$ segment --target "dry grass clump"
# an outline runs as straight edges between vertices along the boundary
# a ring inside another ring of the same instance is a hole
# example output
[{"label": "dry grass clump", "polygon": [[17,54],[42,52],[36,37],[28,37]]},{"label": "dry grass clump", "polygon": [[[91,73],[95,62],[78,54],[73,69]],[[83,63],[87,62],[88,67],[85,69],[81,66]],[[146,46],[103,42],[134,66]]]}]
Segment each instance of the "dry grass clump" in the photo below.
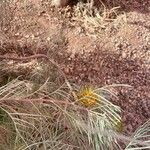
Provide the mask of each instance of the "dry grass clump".
[{"label": "dry grass clump", "polygon": [[[103,123],[102,132],[105,128],[112,129],[111,124],[109,120],[106,115],[100,112],[100,106],[93,107],[91,110],[81,106],[78,102],[76,105],[77,100],[75,96],[77,91],[79,90],[78,87],[72,85],[68,82],[63,74],[59,74],[59,69],[50,65],[46,65],[42,63],[39,63],[39,66],[34,70],[32,75],[30,75],[30,80],[26,80],[19,77],[9,82],[0,88],[1,104],[1,109],[8,115],[10,119],[13,124],[16,135],[14,141],[13,149],[18,149],[41,149],[47,149],[51,148],[60,149],[72,149],[76,147],[78,149],[80,148],[85,149],[88,145],[93,147],[97,147],[97,141],[93,142],[93,135],[97,136],[96,138],[99,142],[99,139],[103,135],[98,135],[96,131],[99,127],[94,122]],[[115,108],[111,111],[117,116],[115,118],[119,120],[122,119],[116,114],[120,112],[119,107],[108,103],[106,99],[104,106]],[[92,125],[93,130],[89,131],[88,128]],[[114,138],[113,137],[109,140],[112,142]],[[83,148],[80,145],[84,144]],[[109,148],[109,141],[107,145]],[[96,99],[99,99],[98,95]],[[87,128],[87,123],[89,124]],[[105,112],[105,108],[103,111]]]},{"label": "dry grass clump", "polygon": [[[131,142],[127,148],[127,150],[132,150],[132,145],[136,143],[125,137],[117,132],[120,131],[120,125],[122,122],[120,112],[121,114],[121,109],[110,102],[110,98],[116,98],[115,94],[109,89],[122,85],[115,85],[99,88],[89,87],[83,88],[70,83],[56,63],[50,60],[49,63],[38,61],[38,65],[34,68],[28,77],[18,77],[13,79],[0,86],[0,105],[1,115],[0,120],[1,122],[0,127],[12,132],[3,133],[10,136],[9,145],[7,143],[8,139],[4,137],[3,144],[0,143],[0,148],[4,150],[6,149],[23,150],[46,150],[50,149],[63,150],[72,150],[77,149],[84,150],[89,149],[93,150],[106,149],[122,149],[118,139],[122,138]],[[138,145],[141,144],[148,147],[147,145],[149,141],[145,142],[141,142],[136,135],[137,134],[142,138],[148,138],[149,126],[149,121],[136,132],[134,139]]]},{"label": "dry grass clump", "polygon": [[[61,10],[63,15],[64,15],[65,19],[68,18],[71,26],[79,26],[83,28],[87,35],[88,34],[90,36],[98,37],[111,25],[115,22],[117,17],[120,13],[120,7],[118,6],[112,8],[108,8],[103,2],[99,7],[94,6],[92,1],[88,1],[87,3],[79,2],[74,6],[73,7],[71,11],[69,7],[64,8]],[[123,20],[120,21],[124,22],[122,21],[126,22]]]}]

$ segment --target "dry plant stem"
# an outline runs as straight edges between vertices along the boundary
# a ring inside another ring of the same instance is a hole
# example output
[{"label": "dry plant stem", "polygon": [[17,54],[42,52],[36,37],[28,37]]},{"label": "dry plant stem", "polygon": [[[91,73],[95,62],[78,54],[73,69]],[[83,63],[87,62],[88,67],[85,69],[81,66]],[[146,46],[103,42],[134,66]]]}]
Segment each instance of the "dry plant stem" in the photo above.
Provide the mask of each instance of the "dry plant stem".
[{"label": "dry plant stem", "polygon": [[[9,98],[11,99],[0,99],[0,105],[2,103],[11,101],[12,103],[12,101],[21,102],[27,102],[25,103],[30,102],[28,103],[32,102],[36,102],[49,103],[47,102],[54,103],[63,105],[67,105],[65,104],[74,106],[74,103],[64,101],[64,100],[49,99],[39,99],[41,98],[37,99],[13,99]],[[76,107],[80,110],[83,110],[88,111],[88,109],[84,107],[80,106],[78,106]]]},{"label": "dry plant stem", "polygon": [[[26,61],[38,58],[44,58],[48,60],[56,65],[56,63],[48,58],[46,55],[42,54],[35,54],[35,55],[24,57],[12,57],[0,55],[0,60],[4,60],[4,59],[8,60],[21,61]],[[58,64],[57,65],[58,67]]]},{"label": "dry plant stem", "polygon": [[76,101],[77,99],[77,97],[72,88],[67,78],[66,77],[66,76],[60,67],[56,62],[45,55],[43,54],[36,54],[31,56],[25,57],[11,57],[0,55],[0,60],[7,60],[22,61],[28,61],[34,59],[43,58],[47,60],[57,67],[62,75],[63,75],[64,78],[66,83],[70,90],[72,94]]},{"label": "dry plant stem", "polygon": [[[0,103],[4,102],[13,101],[29,102],[41,102],[45,103],[44,102],[46,103],[47,102],[60,104],[65,105],[67,104],[65,103],[67,102],[58,100],[50,99],[2,99],[4,100],[0,100]],[[111,136],[112,136],[118,139],[123,141],[127,141],[129,142],[133,139],[130,137],[125,135],[112,131],[108,133],[111,134]],[[139,140],[135,140],[136,143],[141,145],[148,146],[149,146],[148,144],[143,141]],[[77,106],[78,110],[84,110],[86,112],[89,110],[83,107]],[[69,103],[67,103],[69,105],[73,105],[75,104]],[[108,134],[107,130],[106,133],[105,132],[102,134],[107,134],[106,135]],[[95,130],[95,132],[99,132],[97,131]]]},{"label": "dry plant stem", "polygon": [[[72,103],[61,100],[51,99],[42,99],[38,98],[40,99],[4,99],[0,100],[0,105],[5,105],[5,101],[6,103],[11,102],[13,102],[11,101],[16,102],[23,102],[27,104],[28,102],[30,105],[31,101],[33,104],[34,102],[36,103],[51,104],[49,103],[54,104],[55,104],[55,106],[59,107],[59,105],[63,106],[63,108],[66,107],[65,109],[68,107],[66,106],[72,107],[70,106],[74,107],[74,104]],[[89,110],[87,108],[80,106],[77,105],[76,108],[76,110],[81,111],[82,111],[86,114],[87,114]]]},{"label": "dry plant stem", "polygon": [[[60,104],[65,106],[66,104],[72,106],[70,105],[75,106],[73,105],[75,104],[64,101],[53,99],[2,99],[1,101],[0,99],[0,103],[9,102],[7,101],[12,101],[27,102],[32,102],[30,101],[35,102],[41,102],[46,103],[50,102],[51,103],[55,103]],[[112,136],[123,141],[129,141],[129,142],[133,139],[130,137],[125,135],[112,131],[110,132],[109,133],[110,135],[111,133],[111,137]],[[139,140],[135,140],[136,143],[141,145],[148,146],[149,146],[148,144],[143,141]],[[77,106],[78,111],[79,110],[82,110],[86,112],[90,111],[86,108],[79,106]],[[106,133],[102,133],[105,134],[107,135],[108,134],[106,131]],[[95,132],[99,132],[97,131],[95,130]]]}]

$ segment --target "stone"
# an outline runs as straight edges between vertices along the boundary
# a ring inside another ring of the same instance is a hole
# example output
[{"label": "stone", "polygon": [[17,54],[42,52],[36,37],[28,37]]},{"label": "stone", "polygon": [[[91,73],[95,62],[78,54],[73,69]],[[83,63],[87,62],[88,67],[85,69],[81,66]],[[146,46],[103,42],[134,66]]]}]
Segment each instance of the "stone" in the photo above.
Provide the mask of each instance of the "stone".
[{"label": "stone", "polygon": [[52,0],[52,5],[56,7],[63,7],[67,5],[68,5],[69,1],[70,0]]}]

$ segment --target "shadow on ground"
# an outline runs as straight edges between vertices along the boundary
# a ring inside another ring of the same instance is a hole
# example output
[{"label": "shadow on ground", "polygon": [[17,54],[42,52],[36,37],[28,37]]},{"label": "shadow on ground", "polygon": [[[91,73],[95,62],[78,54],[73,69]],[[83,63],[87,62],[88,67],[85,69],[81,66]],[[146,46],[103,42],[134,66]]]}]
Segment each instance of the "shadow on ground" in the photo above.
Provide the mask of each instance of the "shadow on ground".
[{"label": "shadow on ground", "polygon": [[[112,0],[114,1],[110,0],[104,0],[102,1],[104,5],[105,3],[107,7],[108,6],[110,8],[120,6],[122,10],[128,12],[132,11],[136,11],[142,13],[149,13],[150,9],[150,1],[148,0],[127,0],[129,1],[125,0]],[[101,3],[99,2],[101,1],[97,0],[98,2],[96,3]]]}]

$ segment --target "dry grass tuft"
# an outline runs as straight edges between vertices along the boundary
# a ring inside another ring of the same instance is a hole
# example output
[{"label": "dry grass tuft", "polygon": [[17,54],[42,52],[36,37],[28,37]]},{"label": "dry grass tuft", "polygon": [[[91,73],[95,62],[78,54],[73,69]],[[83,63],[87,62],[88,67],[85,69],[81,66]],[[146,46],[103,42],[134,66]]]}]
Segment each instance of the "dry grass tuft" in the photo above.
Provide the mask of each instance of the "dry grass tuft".
[{"label": "dry grass tuft", "polygon": [[[70,83],[57,64],[49,59],[49,63],[47,64],[37,60],[37,65],[35,68],[27,78],[21,77],[15,78],[0,86],[0,111],[2,123],[0,124],[1,128],[5,127],[7,129],[5,125],[6,123],[11,131],[3,134],[8,135],[12,138],[8,140],[12,143],[7,146],[7,140],[1,144],[1,149],[5,149],[5,144],[7,150],[10,149],[32,150],[30,149],[41,150],[53,149],[62,150],[70,150],[77,149],[84,150],[89,148],[94,150],[115,148],[113,149],[121,149],[121,145],[118,144],[118,132],[121,121],[120,108],[110,102],[110,98],[116,98],[115,94],[109,89],[119,86],[127,86],[125,85],[113,85],[100,88],[93,88],[85,92],[82,88]],[[91,107],[87,107],[78,103],[82,99],[84,99],[84,104],[90,103],[88,102],[95,99],[97,103]],[[147,125],[143,127],[145,134],[148,130]],[[82,93],[80,97],[75,93]],[[142,141],[137,141],[138,144]]]},{"label": "dry grass tuft", "polygon": [[[115,23],[117,18],[120,13],[120,7],[118,6],[112,8],[108,8],[103,2],[98,8],[95,6],[94,6],[92,1],[86,2],[88,3],[78,2],[73,8],[71,11],[69,7],[61,9],[64,19],[68,18],[71,26],[75,26],[77,25],[83,28],[89,36],[94,36],[98,37],[111,25],[112,25],[114,21]],[[123,20],[121,20],[121,21],[125,23],[125,19]]]}]

